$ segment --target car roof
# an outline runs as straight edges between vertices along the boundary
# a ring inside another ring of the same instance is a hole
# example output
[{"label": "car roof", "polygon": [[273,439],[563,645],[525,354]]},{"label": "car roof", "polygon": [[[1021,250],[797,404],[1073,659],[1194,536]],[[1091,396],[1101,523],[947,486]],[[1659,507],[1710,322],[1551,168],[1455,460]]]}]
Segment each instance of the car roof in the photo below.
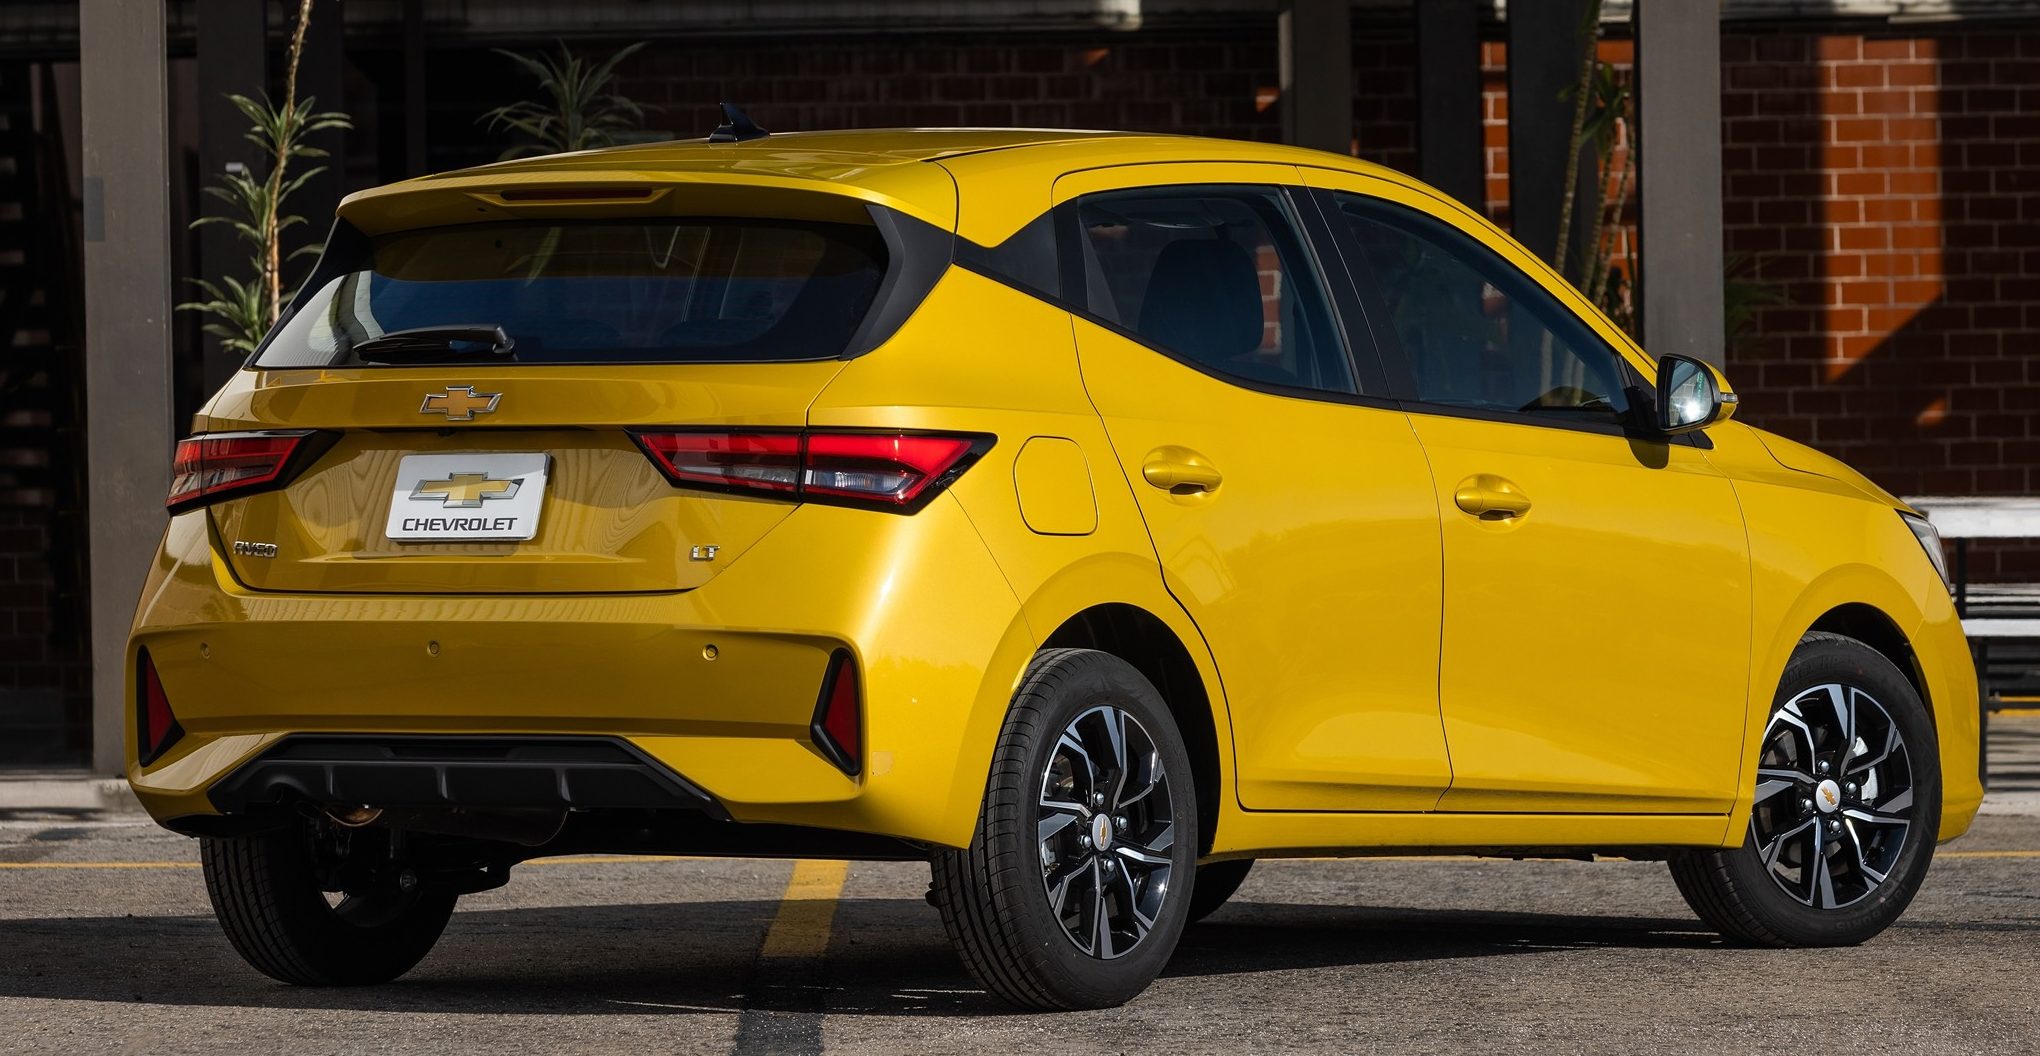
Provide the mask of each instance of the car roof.
[{"label": "car roof", "polygon": [[444,223],[476,222],[512,212],[500,193],[549,185],[553,188],[724,184],[831,191],[862,201],[890,206],[941,226],[956,229],[960,199],[979,198],[973,228],[979,237],[1017,225],[1040,210],[1013,200],[1020,186],[1043,193],[1060,173],[1104,166],[1169,162],[1257,162],[1339,168],[1408,183],[1408,177],[1353,157],[1277,144],[1150,133],[1026,128],[906,128],[782,133],[739,142],[696,140],[644,143],[497,162],[357,192],[342,202],[340,215],[372,234]]}]

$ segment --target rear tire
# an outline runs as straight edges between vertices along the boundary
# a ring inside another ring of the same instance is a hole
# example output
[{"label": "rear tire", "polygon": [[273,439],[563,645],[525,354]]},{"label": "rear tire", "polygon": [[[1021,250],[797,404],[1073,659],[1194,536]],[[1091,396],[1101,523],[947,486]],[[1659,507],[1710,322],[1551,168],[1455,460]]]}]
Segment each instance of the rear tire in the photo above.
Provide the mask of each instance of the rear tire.
[{"label": "rear tire", "polygon": [[216,916],[232,945],[249,965],[281,982],[307,986],[367,985],[387,982],[409,971],[432,949],[449,920],[458,897],[452,894],[427,890],[414,881],[406,888],[395,877],[344,894],[335,905],[328,901],[315,861],[313,835],[299,827],[263,836],[202,839],[200,851],[207,888]]},{"label": "rear tire", "polygon": [[1938,746],[1931,718],[1912,685],[1887,658],[1859,641],[1825,632],[1804,637],[1780,684],[1760,751],[1757,792],[1742,844],[1737,848],[1683,853],[1669,862],[1681,894],[1700,918],[1733,942],[1772,947],[1854,946],[1879,934],[1902,914],[1925,878],[1937,838],[1942,804]]},{"label": "rear tire", "polygon": [[998,742],[977,829],[968,850],[939,852],[932,858],[933,897],[950,938],[968,970],[988,991],[1019,1007],[1043,1011],[1116,1007],[1142,992],[1166,965],[1189,918],[1200,838],[1189,756],[1169,709],[1151,683],[1126,661],[1099,651],[1058,649],[1037,654],[1016,694]]},{"label": "rear tire", "polygon": [[1222,907],[1237,891],[1249,874],[1254,864],[1254,859],[1235,859],[1200,865],[1196,871],[1196,879],[1189,910],[1189,923],[1200,922]]}]

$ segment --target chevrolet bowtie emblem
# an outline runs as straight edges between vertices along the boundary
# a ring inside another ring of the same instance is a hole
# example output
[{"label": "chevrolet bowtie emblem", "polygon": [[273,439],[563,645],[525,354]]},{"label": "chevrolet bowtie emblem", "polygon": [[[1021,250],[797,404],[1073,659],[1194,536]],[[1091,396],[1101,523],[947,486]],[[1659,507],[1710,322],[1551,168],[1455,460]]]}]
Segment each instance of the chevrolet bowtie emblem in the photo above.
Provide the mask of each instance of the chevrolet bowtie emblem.
[{"label": "chevrolet bowtie emblem", "polygon": [[440,500],[443,508],[474,508],[482,506],[486,499],[508,499],[516,495],[522,484],[522,479],[499,480],[490,479],[487,473],[452,473],[448,479],[420,481],[410,496],[412,500]]},{"label": "chevrolet bowtie emblem", "polygon": [[495,412],[502,396],[502,393],[477,393],[473,386],[448,386],[444,392],[425,395],[419,413],[443,413],[451,421],[472,421],[477,415]]}]

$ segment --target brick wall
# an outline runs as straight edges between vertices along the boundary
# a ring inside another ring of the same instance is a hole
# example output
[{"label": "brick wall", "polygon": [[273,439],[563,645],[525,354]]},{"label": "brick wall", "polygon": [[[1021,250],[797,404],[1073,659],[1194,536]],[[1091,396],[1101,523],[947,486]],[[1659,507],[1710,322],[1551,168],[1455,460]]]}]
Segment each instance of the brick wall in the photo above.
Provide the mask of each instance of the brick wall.
[{"label": "brick wall", "polygon": [[[1279,80],[1273,18],[1259,24],[1202,32],[1099,33],[1093,36],[988,34],[960,36],[862,37],[656,44],[627,62],[619,74],[625,95],[666,108],[652,122],[682,136],[704,135],[715,125],[714,101],[735,100],[764,128],[794,129],[921,126],[999,126],[1124,129],[1271,141],[1280,139]],[[1355,33],[1355,138],[1362,156],[1411,171],[1415,166],[1416,79],[1412,63],[1413,39],[1406,33],[1361,31]]]},{"label": "brick wall", "polygon": [[[2029,493],[2040,486],[2039,368],[2032,363],[2040,326],[2040,80],[2040,30],[1996,27],[1986,30],[1897,33],[1737,33],[1723,40],[1727,247],[1754,259],[1757,273],[1790,298],[1758,313],[1758,340],[1732,353],[1730,374],[1747,393],[1748,419],[1837,455],[1899,494]],[[1979,553],[1978,576],[2040,575],[2040,550],[1996,547]]]},{"label": "brick wall", "polygon": [[7,742],[0,745],[0,764],[71,764],[82,758],[86,748],[84,715],[89,705],[89,674],[78,633],[83,619],[75,598],[59,598],[52,556],[51,520],[46,511],[32,508],[0,508],[0,728]]}]

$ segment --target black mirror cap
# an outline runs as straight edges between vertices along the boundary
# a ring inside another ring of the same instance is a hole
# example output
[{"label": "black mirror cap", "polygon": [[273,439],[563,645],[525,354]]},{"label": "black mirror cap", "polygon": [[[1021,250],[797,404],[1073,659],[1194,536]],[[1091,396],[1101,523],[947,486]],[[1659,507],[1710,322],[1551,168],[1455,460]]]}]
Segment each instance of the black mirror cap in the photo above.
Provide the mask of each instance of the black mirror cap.
[{"label": "black mirror cap", "polygon": [[[1655,426],[1662,435],[1673,436],[1702,430],[1724,418],[1725,395],[1714,370],[1703,361],[1682,355],[1668,354],[1658,359],[1655,383]],[[1704,387],[1705,413],[1695,416],[1689,398],[1682,399],[1677,396],[1677,389],[1692,387],[1695,383]]]}]

